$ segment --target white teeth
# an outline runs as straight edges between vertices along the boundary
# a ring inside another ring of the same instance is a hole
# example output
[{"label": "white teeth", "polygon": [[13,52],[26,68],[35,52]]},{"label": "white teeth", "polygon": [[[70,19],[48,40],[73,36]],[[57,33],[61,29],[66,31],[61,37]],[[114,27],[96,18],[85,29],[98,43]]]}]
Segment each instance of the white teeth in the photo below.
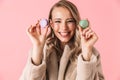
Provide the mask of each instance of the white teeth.
[{"label": "white teeth", "polygon": [[59,33],[63,36],[66,36],[70,33],[66,32],[61,32]]}]

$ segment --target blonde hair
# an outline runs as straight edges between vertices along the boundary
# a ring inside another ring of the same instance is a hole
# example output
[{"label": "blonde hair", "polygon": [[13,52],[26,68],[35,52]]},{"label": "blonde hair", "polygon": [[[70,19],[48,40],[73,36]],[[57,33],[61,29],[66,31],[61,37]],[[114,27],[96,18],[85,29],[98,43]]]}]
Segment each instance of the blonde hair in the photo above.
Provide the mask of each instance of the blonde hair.
[{"label": "blonde hair", "polygon": [[[52,19],[52,12],[55,7],[62,7],[68,9],[72,15],[73,19],[74,18],[76,26],[76,30],[74,35],[68,43],[68,44],[71,49],[72,51],[72,49],[76,49],[74,53],[76,53],[71,57],[75,58],[75,57],[80,51],[80,36],[78,28],[78,26],[77,26],[80,20],[80,18],[79,13],[77,8],[74,4],[69,1],[65,0],[60,0],[60,1],[53,5],[51,9],[50,10],[49,17],[48,18],[49,20]],[[62,53],[60,48],[60,44],[58,43],[60,43],[57,37],[55,35],[54,37],[54,32],[52,31],[50,36],[48,38],[46,44],[47,42],[47,49],[49,52],[53,52],[53,51],[57,52],[58,59],[59,58],[60,58],[62,54],[60,53]]]}]

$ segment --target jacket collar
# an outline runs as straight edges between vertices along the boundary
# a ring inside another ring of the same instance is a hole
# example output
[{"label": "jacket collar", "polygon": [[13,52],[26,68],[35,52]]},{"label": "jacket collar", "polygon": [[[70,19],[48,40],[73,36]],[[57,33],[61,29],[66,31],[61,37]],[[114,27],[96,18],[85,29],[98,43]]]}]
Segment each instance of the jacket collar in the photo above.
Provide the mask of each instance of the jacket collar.
[{"label": "jacket collar", "polygon": [[66,69],[67,66],[71,56],[74,50],[71,50],[69,46],[67,45],[65,45],[65,46],[62,57],[61,56],[59,69],[58,76],[58,80],[64,80],[64,77]]}]

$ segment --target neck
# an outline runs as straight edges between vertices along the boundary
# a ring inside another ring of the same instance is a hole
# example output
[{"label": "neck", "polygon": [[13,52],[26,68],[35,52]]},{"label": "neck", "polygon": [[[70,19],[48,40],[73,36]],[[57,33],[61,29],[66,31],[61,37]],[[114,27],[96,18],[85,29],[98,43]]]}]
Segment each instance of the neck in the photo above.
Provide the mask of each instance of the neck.
[{"label": "neck", "polygon": [[61,42],[60,46],[63,51],[64,49],[64,48],[66,44],[66,43]]}]

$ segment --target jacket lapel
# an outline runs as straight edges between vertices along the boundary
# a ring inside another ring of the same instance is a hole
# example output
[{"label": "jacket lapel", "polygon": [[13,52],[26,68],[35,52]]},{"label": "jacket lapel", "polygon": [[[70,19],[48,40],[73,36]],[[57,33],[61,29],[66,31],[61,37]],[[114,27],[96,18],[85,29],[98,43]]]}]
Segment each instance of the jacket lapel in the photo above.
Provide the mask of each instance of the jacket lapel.
[{"label": "jacket lapel", "polygon": [[62,56],[60,62],[59,70],[58,75],[58,80],[64,80],[64,77],[67,65],[70,58],[72,54],[73,50],[71,51],[69,46],[67,45],[66,45]]}]

